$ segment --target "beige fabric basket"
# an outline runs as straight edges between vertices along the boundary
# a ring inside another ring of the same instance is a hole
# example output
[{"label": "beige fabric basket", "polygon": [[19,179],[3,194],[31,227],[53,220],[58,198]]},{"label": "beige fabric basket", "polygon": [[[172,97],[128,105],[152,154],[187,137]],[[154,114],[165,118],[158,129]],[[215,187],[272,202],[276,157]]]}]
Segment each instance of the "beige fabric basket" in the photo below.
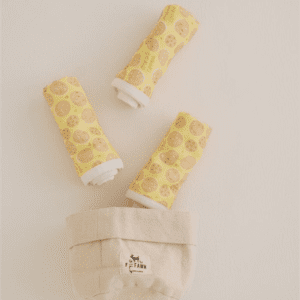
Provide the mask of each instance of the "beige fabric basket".
[{"label": "beige fabric basket", "polygon": [[71,279],[74,293],[80,299],[107,300],[132,300],[136,299],[161,300],[180,299],[193,280],[196,261],[195,251],[198,225],[197,216],[190,212],[168,211],[157,209],[151,209],[120,207],[111,207],[74,214],[67,217],[67,233]]}]

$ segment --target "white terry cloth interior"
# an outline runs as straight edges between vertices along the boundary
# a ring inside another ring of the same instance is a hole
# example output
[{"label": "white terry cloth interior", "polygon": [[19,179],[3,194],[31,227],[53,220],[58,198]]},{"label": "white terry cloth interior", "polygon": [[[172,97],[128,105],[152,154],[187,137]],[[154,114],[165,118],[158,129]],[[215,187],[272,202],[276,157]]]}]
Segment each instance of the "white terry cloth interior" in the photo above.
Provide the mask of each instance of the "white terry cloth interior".
[{"label": "white terry cloth interior", "polygon": [[119,158],[115,159],[113,159],[103,163],[91,169],[82,175],[81,178],[85,186],[89,184],[94,185],[100,185],[110,180],[113,180],[115,175],[118,173],[118,170],[123,169],[124,166],[122,160]]},{"label": "white terry cloth interior", "polygon": [[160,209],[165,210],[169,210],[167,207],[145,196],[137,193],[136,192],[129,189],[128,189],[125,195],[126,197],[135,201],[147,207],[147,208]]},{"label": "white terry cloth interior", "polygon": [[150,98],[145,94],[134,86],[125,81],[120,79],[121,78],[116,78],[112,81],[112,85],[116,88],[118,92],[117,97],[121,100],[129,105],[134,108],[144,107],[148,105],[150,100]]}]

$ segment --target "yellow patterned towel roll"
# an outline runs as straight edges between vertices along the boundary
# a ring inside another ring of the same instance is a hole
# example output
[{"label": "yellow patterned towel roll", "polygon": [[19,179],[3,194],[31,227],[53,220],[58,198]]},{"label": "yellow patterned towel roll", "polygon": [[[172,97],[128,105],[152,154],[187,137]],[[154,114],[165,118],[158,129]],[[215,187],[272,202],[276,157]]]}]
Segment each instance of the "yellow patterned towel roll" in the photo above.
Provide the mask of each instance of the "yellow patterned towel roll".
[{"label": "yellow patterned towel roll", "polygon": [[108,140],[98,122],[96,114],[78,80],[74,77],[65,77],[54,82],[43,89],[43,94],[50,107],[56,122],[58,125],[66,147],[74,163],[77,174],[82,180],[85,185],[100,185],[107,181],[112,180],[119,170],[123,168],[123,163],[118,154]]},{"label": "yellow patterned towel roll", "polygon": [[159,80],[166,71],[174,55],[185,45],[190,41],[198,29],[199,23],[192,15],[192,14],[179,5],[169,5],[164,8],[160,17],[156,25],[148,37],[142,43],[127,66],[117,74],[112,84],[118,91],[117,97],[134,108],[145,107],[149,102],[155,86]]},{"label": "yellow patterned towel roll", "polygon": [[184,112],[180,112],[159,146],[147,163],[138,174],[129,187],[126,193],[126,197],[135,201],[147,207],[152,208],[170,209],[182,184],[186,180],[189,173],[200,158],[206,145],[206,142],[212,129],[206,124],[200,122],[189,114]]}]

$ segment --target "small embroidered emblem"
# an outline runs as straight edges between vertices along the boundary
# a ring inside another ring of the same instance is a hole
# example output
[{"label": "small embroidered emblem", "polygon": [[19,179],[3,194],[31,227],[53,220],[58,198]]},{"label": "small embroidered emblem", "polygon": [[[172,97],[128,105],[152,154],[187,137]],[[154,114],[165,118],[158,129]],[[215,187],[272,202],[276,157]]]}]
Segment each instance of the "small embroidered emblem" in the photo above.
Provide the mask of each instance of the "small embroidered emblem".
[{"label": "small embroidered emblem", "polygon": [[144,255],[143,256],[139,255],[132,254],[126,253],[121,253],[120,257],[122,268],[122,273],[130,274],[134,275],[145,274],[152,274],[151,269],[150,263],[150,259],[148,256]]}]

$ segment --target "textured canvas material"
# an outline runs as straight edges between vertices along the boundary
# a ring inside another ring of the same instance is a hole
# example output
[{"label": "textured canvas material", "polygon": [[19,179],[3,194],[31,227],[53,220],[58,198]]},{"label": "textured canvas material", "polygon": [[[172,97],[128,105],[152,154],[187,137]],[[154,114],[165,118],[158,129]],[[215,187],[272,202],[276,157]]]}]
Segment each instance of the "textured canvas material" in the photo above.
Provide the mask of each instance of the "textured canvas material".
[{"label": "textured canvas material", "polygon": [[111,207],[79,213],[67,217],[67,236],[71,278],[74,292],[79,299],[118,300],[150,299],[155,300],[180,299],[182,295],[193,279],[195,263],[195,249],[197,242],[197,231],[198,225],[197,216],[189,212],[165,211],[158,209],[151,209],[120,207]]}]

